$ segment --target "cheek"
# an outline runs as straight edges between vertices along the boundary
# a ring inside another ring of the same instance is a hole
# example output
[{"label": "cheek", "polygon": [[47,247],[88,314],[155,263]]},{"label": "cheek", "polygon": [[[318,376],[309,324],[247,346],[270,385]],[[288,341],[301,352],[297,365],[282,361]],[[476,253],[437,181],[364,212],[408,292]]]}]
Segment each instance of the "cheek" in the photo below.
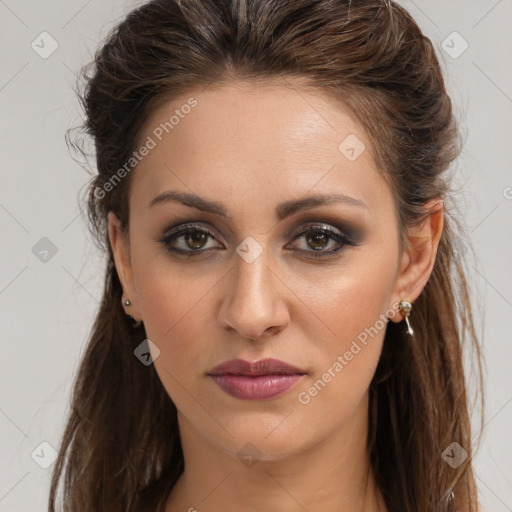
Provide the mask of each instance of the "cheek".
[{"label": "cheek", "polygon": [[196,380],[201,372],[205,371],[206,362],[202,361],[205,351],[200,344],[205,336],[205,330],[200,320],[203,316],[201,298],[202,294],[192,293],[186,283],[181,280],[170,281],[160,274],[153,279],[148,277],[147,282],[141,287],[140,298],[144,313],[146,335],[160,350],[159,356],[154,360],[154,367],[165,390],[178,409],[193,414],[195,405],[200,399]]},{"label": "cheek", "polygon": [[310,417],[322,418],[324,429],[328,425],[334,427],[344,423],[354,412],[367,392],[378,364],[387,325],[385,318],[381,319],[370,312],[370,308],[346,309],[342,312],[332,306],[331,326],[337,334],[329,337],[323,337],[323,345],[318,349],[308,351],[316,369],[296,394],[296,401],[300,406],[304,406],[303,413]]},{"label": "cheek", "polygon": [[[370,384],[379,361],[387,325],[387,316],[395,277],[392,271],[394,267],[393,255],[381,252],[379,260],[372,260],[363,256],[353,265],[349,264],[342,270],[338,269],[313,287],[309,278],[303,281],[299,295],[316,315],[307,314],[308,320],[302,324],[302,329],[308,332],[310,343],[306,350],[312,361],[316,362],[316,370],[307,384],[300,389],[306,393],[297,399],[302,404],[310,403],[313,411],[315,404],[340,403],[338,412],[348,413],[358,404]],[[314,341],[321,340],[321,344]]]},{"label": "cheek", "polygon": [[386,255],[385,250],[379,251],[379,257],[372,257],[366,254],[369,250],[351,254],[340,266],[327,271],[315,269],[310,272],[295,273],[295,282],[292,286],[297,295],[309,309],[308,320],[316,317],[314,328],[318,331],[323,325],[323,333],[328,335],[334,348],[343,348],[342,343],[346,344],[368,330],[374,331],[372,327],[383,328],[379,319],[385,316],[389,308],[389,301],[393,292],[395,277],[394,273],[395,263],[393,254]]},{"label": "cheek", "polygon": [[204,336],[204,327],[202,323],[206,313],[202,310],[207,301],[204,289],[207,289],[206,283],[202,284],[199,280],[188,280],[174,272],[156,272],[156,270],[146,273],[144,281],[138,286],[139,301],[148,337],[152,339],[164,350],[171,346],[176,348],[176,356],[180,355],[179,350],[194,350],[194,339],[198,343]]},{"label": "cheek", "polygon": [[159,356],[155,361],[155,367],[166,390],[176,404],[187,404],[190,400],[189,392],[196,397],[198,393],[195,380],[208,370],[208,356],[211,350],[205,349],[205,343],[214,349],[216,340],[207,334],[215,332],[208,323],[212,321],[212,314],[207,312],[209,301],[209,294],[219,279],[204,273],[200,274],[187,268],[183,265],[174,265],[157,257],[151,261],[139,260],[134,256],[132,261],[139,305],[144,322],[147,337],[161,350]]}]

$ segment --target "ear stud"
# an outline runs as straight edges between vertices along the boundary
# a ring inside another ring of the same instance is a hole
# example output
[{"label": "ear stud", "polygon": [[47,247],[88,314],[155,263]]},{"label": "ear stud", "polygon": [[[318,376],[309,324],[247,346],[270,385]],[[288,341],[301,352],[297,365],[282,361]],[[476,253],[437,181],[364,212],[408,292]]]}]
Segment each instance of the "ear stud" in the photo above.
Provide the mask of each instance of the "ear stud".
[{"label": "ear stud", "polygon": [[412,305],[409,301],[403,300],[399,303],[399,308],[400,312],[404,317],[408,328],[407,331],[412,336],[414,332],[411,326],[408,318],[412,309]]},{"label": "ear stud", "polygon": [[[132,322],[132,326],[135,328],[140,326],[142,324],[142,320],[137,322],[134,317],[130,314],[128,314],[128,315]],[[128,299],[122,301],[125,306],[131,306],[131,301]]]}]

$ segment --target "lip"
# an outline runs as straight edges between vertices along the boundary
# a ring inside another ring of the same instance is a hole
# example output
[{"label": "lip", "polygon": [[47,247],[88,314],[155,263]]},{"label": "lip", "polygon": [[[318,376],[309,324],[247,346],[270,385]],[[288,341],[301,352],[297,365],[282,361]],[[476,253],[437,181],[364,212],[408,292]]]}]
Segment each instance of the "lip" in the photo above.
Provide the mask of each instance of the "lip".
[{"label": "lip", "polygon": [[258,360],[252,362],[237,358],[226,361],[218,365],[211,370],[207,375],[221,375],[225,374],[250,376],[273,375],[305,375],[305,371],[294,366],[277,359],[269,358]]},{"label": "lip", "polygon": [[261,375],[257,376],[224,374],[220,375],[211,375],[211,377],[218,386],[224,391],[233,397],[248,400],[263,400],[275,397],[282,394],[296,385],[298,381],[304,378],[304,374]]},{"label": "lip", "polygon": [[276,359],[270,358],[252,362],[241,359],[233,359],[216,366],[208,374],[221,389],[233,397],[248,400],[262,400],[272,398],[282,394],[296,385],[307,373],[300,369]]}]

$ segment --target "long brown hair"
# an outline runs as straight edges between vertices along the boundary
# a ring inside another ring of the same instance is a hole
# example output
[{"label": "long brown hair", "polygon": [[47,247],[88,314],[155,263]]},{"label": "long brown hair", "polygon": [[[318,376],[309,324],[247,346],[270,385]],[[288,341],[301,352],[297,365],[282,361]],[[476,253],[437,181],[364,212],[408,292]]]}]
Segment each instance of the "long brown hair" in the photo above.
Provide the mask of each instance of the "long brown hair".
[{"label": "long brown hair", "polygon": [[[114,264],[106,227],[107,212],[113,211],[127,229],[130,173],[110,187],[105,186],[136,150],[142,126],[150,113],[162,103],[194,88],[240,80],[257,80],[264,86],[267,80],[299,78],[347,108],[358,118],[372,143],[370,150],[394,195],[402,248],[409,228],[426,219],[425,203],[438,197],[445,200],[444,228],[432,274],[410,314],[415,336],[406,335],[403,324],[388,323],[381,359],[370,387],[369,428],[368,442],[372,467],[389,511],[418,512],[478,511],[477,495],[472,466],[472,444],[463,358],[465,346],[470,350],[482,398],[482,360],[470,301],[465,260],[460,241],[470,248],[462,221],[449,210],[452,188],[447,172],[463,144],[434,48],[405,9],[388,0],[153,0],[130,12],[109,34],[92,62],[82,68],[83,91],[77,91],[85,113],[85,134],[94,140],[97,170],[87,189],[88,220],[95,239],[107,256],[103,297],[74,385],[69,416],[54,469],[48,509],[53,512],[62,485],[62,510],[73,512],[163,511],[167,496],[185,468],[175,408],[152,365],[144,367],[132,352],[145,338],[144,326],[133,328],[121,305],[122,289]],[[455,442],[469,454],[456,468],[442,454]]]}]

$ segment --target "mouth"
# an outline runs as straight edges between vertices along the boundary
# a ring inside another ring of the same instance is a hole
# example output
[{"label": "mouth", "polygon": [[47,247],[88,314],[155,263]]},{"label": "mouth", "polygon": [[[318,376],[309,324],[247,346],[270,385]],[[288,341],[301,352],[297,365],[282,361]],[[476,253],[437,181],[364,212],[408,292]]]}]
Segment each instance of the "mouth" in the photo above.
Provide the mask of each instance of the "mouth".
[{"label": "mouth", "polygon": [[305,371],[276,359],[267,359],[251,362],[240,359],[235,359],[219,364],[207,374],[223,391],[233,397],[246,400],[263,400],[276,397],[284,393],[293,387],[308,374]]}]

